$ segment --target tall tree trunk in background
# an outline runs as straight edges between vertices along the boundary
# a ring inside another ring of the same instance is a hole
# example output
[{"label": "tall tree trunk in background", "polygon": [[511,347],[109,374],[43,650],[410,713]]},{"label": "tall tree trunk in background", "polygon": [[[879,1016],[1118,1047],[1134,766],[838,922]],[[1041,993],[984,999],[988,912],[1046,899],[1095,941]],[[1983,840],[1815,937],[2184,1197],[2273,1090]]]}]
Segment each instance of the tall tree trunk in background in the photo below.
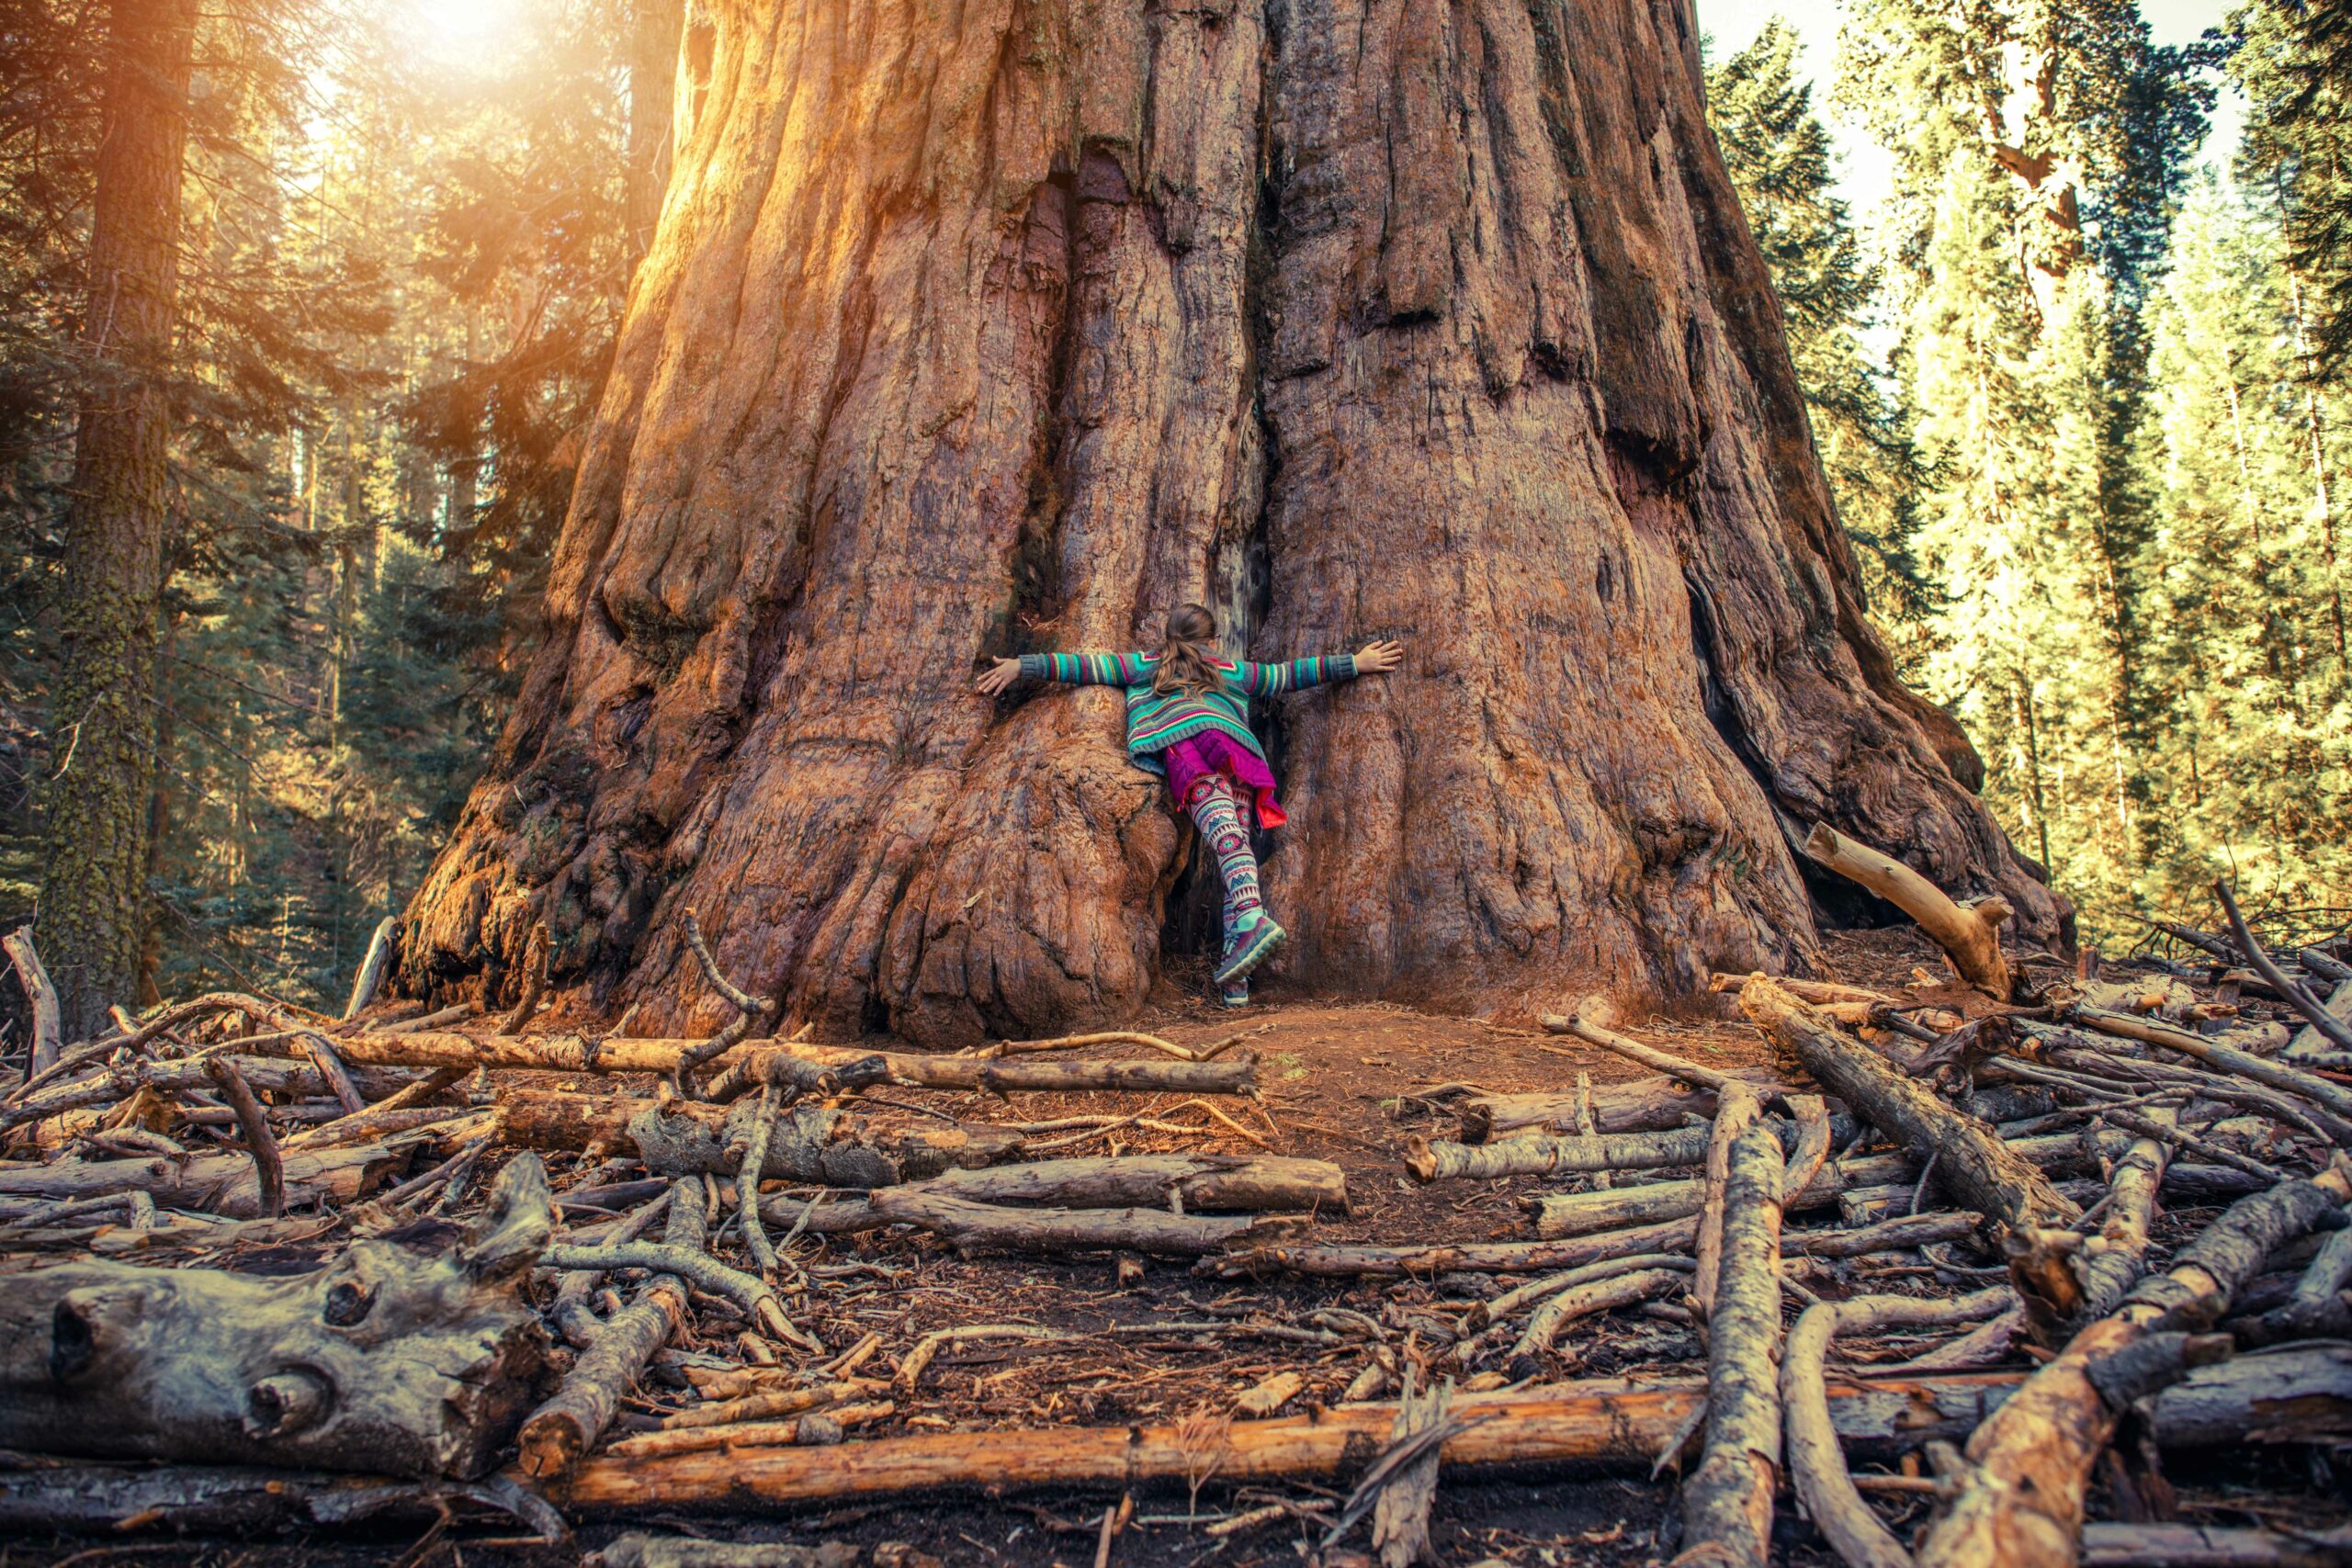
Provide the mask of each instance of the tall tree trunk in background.
[{"label": "tall tree trunk in background", "polygon": [[984,653],[1150,645],[1173,603],[1213,601],[1259,658],[1408,639],[1399,673],[1292,697],[1268,722],[1293,823],[1273,840],[1268,900],[1295,934],[1285,973],[1317,988],[1490,1006],[1594,984],[1680,989],[1712,967],[1803,967],[1815,945],[1815,908],[1788,835],[1817,820],[1901,855],[1953,893],[2006,892],[2030,936],[2056,939],[2066,908],[2030,875],[1970,789],[1982,769],[1951,721],[1902,687],[1862,614],[1854,559],[1832,516],[1769,283],[1702,115],[1696,29],[1683,0],[1221,0],[1177,9],[1136,0],[923,0],[875,11],[723,0],[712,11],[711,79],[627,321],[550,578],[548,631],[492,768],[409,914],[409,985],[445,987],[548,920],[560,977],[662,1029],[711,1010],[673,917],[695,907],[729,972],[831,1032],[884,1025],[925,1042],[1044,1030],[1133,1008],[1154,978],[1181,840],[1158,784],[1126,763],[1115,694],[1060,691],[993,705],[968,689]]},{"label": "tall tree trunk in background", "polygon": [[87,310],[80,331],[94,383],[81,409],[58,618],[64,660],[52,709],[54,768],[46,800],[49,840],[39,908],[40,940],[61,996],[69,1040],[103,1027],[109,1000],[134,1000],[141,954],[155,739],[155,662],[166,530],[168,390],[176,315],[176,262],[195,0],[115,0],[107,42],[109,67],[92,222]]},{"label": "tall tree trunk in background", "polygon": [[631,279],[652,241],[673,162],[672,134],[684,16],[684,0],[633,0],[629,58],[629,105],[625,173],[626,276]]}]

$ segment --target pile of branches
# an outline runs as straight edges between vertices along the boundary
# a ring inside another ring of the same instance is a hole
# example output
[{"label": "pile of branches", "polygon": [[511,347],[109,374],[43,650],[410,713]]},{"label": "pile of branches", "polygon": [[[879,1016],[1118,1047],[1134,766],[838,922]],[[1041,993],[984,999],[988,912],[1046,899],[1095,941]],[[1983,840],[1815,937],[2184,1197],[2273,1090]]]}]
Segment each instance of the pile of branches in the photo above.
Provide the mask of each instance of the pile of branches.
[{"label": "pile of branches", "polygon": [[[1419,1182],[1531,1178],[1522,1236],[1466,1242],[1331,1240],[1351,1200],[1339,1166],[1271,1153],[1064,1156],[1072,1142],[1144,1129],[1267,1141],[1247,1124],[1256,1064],[1233,1037],[1199,1049],[1126,1032],[927,1056],[775,1038],[768,1007],[727,981],[687,919],[687,942],[736,1019],[707,1041],[527,1033],[538,987],[492,1028],[479,1009],[372,1004],[367,977],[339,1021],[241,994],[198,998],[84,1043],[48,1042],[0,1103],[0,1503],[7,1529],[313,1527],[383,1516],[507,1513],[552,1539],[581,1520],[757,1508],[961,1486],[1106,1489],[1096,1561],[1107,1562],[1138,1488],[1343,1481],[1351,1492],[1270,1498],[1207,1523],[1220,1536],[1286,1520],[1311,1527],[1327,1555],[1361,1527],[1384,1565],[1424,1560],[1440,1465],[1682,1465],[1679,1562],[1766,1563],[1781,1489],[1852,1564],[2342,1562],[2352,1535],[2177,1523],[2158,1461],[2165,1450],[2268,1441],[2324,1445],[2352,1436],[2351,970],[2317,947],[2282,966],[2247,931],[2180,933],[2213,960],[2028,984],[2001,949],[1997,907],[1965,908],[1837,840],[1815,852],[1912,912],[1955,971],[1897,992],[1746,975],[1715,981],[1777,1053],[1770,1068],[1718,1072],[1631,1038],[1597,998],[1546,1027],[1646,1066],[1651,1077],[1566,1093],[1461,1097],[1456,1138],[1407,1140],[1402,1164]],[[929,1332],[845,1331],[829,1299],[890,1269],[830,1248],[888,1234],[980,1255],[1184,1259],[1199,1278],[1278,1289],[1283,1299],[1115,1325],[993,1321],[986,1304]],[[1226,1416],[1157,1425],[957,1428],[926,1402],[930,1369],[977,1348],[1115,1341],[1271,1345],[1276,1368]],[[1704,1373],[1627,1379],[1556,1377],[1562,1337],[1640,1314],[1700,1335]],[[1158,1096],[1150,1109],[1016,1122],[1002,1115],[1011,1091]],[[607,1562],[722,1563],[727,1547],[630,1535]],[[1396,1280],[1441,1294],[1433,1318],[1341,1304]],[[1334,1398],[1293,1416],[1307,1369],[1335,1369]]]}]

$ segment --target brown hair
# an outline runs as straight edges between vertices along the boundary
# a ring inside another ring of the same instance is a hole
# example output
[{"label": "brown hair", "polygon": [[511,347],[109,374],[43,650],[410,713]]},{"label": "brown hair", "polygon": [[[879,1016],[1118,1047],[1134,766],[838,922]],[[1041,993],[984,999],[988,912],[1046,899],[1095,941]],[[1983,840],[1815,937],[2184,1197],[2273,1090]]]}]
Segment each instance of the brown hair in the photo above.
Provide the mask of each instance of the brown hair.
[{"label": "brown hair", "polygon": [[1213,613],[1204,605],[1187,603],[1178,607],[1168,618],[1164,643],[1152,678],[1151,688],[1156,694],[1180,690],[1198,694],[1213,689],[1223,690],[1226,684],[1216,645],[1216,625]]}]

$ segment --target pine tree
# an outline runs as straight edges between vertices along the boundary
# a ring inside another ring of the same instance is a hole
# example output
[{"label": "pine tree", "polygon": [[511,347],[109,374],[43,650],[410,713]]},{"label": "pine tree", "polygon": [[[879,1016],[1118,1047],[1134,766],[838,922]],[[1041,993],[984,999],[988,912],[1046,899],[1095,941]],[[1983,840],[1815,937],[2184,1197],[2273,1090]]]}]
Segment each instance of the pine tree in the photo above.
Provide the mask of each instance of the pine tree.
[{"label": "pine tree", "polygon": [[2251,0],[2230,16],[2231,74],[2249,102],[2240,158],[2247,177],[2276,191],[2288,263],[2312,296],[2308,332],[2315,372],[2335,378],[2352,371],[2352,0]]},{"label": "pine tree", "polygon": [[1812,429],[1846,530],[1859,546],[1874,609],[1899,650],[1915,655],[1932,597],[1914,555],[1917,494],[1925,479],[1904,411],[1874,373],[1860,342],[1871,324],[1880,278],[1866,260],[1844,201],[1838,197],[1829,133],[1813,108],[1811,85],[1796,79],[1797,32],[1776,17],[1740,52],[1706,69],[1709,118],[1783,308],[1792,355],[1805,396]]}]

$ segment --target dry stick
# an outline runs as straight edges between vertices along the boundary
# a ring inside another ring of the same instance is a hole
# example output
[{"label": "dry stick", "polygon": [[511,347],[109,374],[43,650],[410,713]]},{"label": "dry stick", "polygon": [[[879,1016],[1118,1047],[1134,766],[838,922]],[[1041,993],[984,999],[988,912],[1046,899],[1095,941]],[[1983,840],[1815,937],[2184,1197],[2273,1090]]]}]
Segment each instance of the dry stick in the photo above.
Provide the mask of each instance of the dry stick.
[{"label": "dry stick", "polygon": [[2306,1232],[2352,1195],[2352,1168],[2340,1164],[2312,1181],[2288,1181],[2239,1201],[2181,1249],[2167,1272],[2141,1280],[2114,1313],[2082,1330],[1973,1434],[1965,1449],[1968,1461],[1949,1511],[1933,1524],[1918,1552],[1919,1568],[2072,1568],[2089,1476],[2123,1409],[2176,1379],[2212,1350],[2199,1335],[2223,1315],[2236,1292],[2277,1247]]},{"label": "dry stick", "polygon": [[[519,1438],[519,1465],[533,1481],[547,1482],[571,1472],[602,1436],[651,1358],[689,1314],[686,1287],[675,1273],[663,1272],[646,1280],[627,1307],[614,1314],[578,1359],[556,1393],[524,1420]],[[705,1239],[706,1215],[700,1182],[683,1179],[672,1185],[664,1251],[700,1258]],[[540,1262],[561,1267],[544,1254]]]},{"label": "dry stick", "polygon": [[266,1218],[277,1218],[283,1213],[285,1199],[283,1163],[266,1116],[251,1089],[230,1058],[220,1055],[206,1060],[207,1072],[230,1106],[254,1163],[262,1213]]},{"label": "dry stick", "polygon": [[1720,1092],[1727,1084],[1737,1082],[1751,1089],[1755,1087],[1723,1072],[1699,1066],[1613,1032],[1611,1026],[1615,1022],[1612,1008],[1604,998],[1594,996],[1586,998],[1567,1019],[1546,1013],[1540,1020],[1545,1029],[1555,1033],[1566,1033],[1690,1084]]},{"label": "dry stick", "polygon": [[371,937],[342,1017],[345,1022],[355,1018],[371,1003],[387,970],[398,929],[397,918],[388,916],[379,921]]},{"label": "dry stick", "polygon": [[893,1381],[901,1394],[911,1394],[925,1371],[941,1350],[990,1339],[1060,1340],[1072,1337],[1061,1330],[1025,1325],[983,1325],[933,1331],[921,1337],[899,1364]]},{"label": "dry stick", "polygon": [[694,908],[684,909],[682,922],[684,939],[709,984],[737,1010],[737,1017],[708,1040],[681,1051],[672,1070],[673,1084],[681,1095],[694,1095],[694,1077],[703,1065],[723,1055],[749,1035],[754,1024],[766,1021],[775,1010],[774,1002],[754,998],[733,986],[720,971],[701,931]]},{"label": "dry stick", "polygon": [[1808,856],[1901,908],[1944,951],[1960,978],[2004,1002],[2011,996],[2012,977],[2000,946],[1999,928],[2013,914],[2009,904],[1996,896],[1963,908],[1910,866],[1817,823],[1803,845]]},{"label": "dry stick", "polygon": [[1186,1061],[1206,1059],[1186,1047],[1156,1035],[1136,1032],[1116,1031],[1029,1041],[998,1042],[967,1054],[975,1056],[992,1059],[1012,1055],[1084,1047],[1099,1044],[1141,1044]]},{"label": "dry stick", "polygon": [[[1382,1487],[1373,1507],[1371,1540],[1382,1568],[1408,1568],[1430,1558],[1429,1515],[1436,1493],[1442,1438],[1435,1433],[1447,1427],[1447,1408],[1453,1393],[1451,1382],[1441,1383],[1414,1396],[1408,1371],[1390,1438],[1392,1448],[1419,1438],[1426,1444],[1409,1462],[1400,1465]],[[1335,1527],[1325,1545],[1330,1545],[1340,1532]]]},{"label": "dry stick", "polygon": [[526,940],[523,964],[524,976],[521,993],[515,1006],[499,1024],[498,1033],[509,1036],[518,1034],[537,1011],[548,980],[551,946],[546,925],[543,921],[534,925]]},{"label": "dry stick", "polygon": [[1780,1380],[1791,1481],[1804,1510],[1849,1568],[1912,1568],[1910,1552],[1884,1528],[1854,1486],[1831,1422],[1825,1368],[1829,1343],[1841,1331],[1868,1333],[1893,1326],[1936,1326],[1975,1320],[2003,1310],[2014,1299],[2007,1287],[1996,1287],[1950,1302],[1892,1296],[1865,1296],[1808,1307],[1789,1336]]},{"label": "dry stick", "polygon": [[1514,1377],[1529,1376],[1542,1371],[1536,1358],[1551,1348],[1561,1328],[1582,1318],[1658,1297],[1685,1283],[1684,1271],[1679,1267],[1668,1266],[1636,1270],[1561,1290],[1542,1303],[1531,1315],[1525,1328],[1512,1346],[1506,1361]]},{"label": "dry stick", "polygon": [[2204,1156],[2211,1162],[2225,1165],[2273,1182],[2286,1179],[2287,1173],[2280,1168],[2155,1119],[2137,1115],[2120,1107],[2097,1108],[2097,1117],[2146,1138],[2153,1138]]},{"label": "dry stick", "polygon": [[400,1021],[379,1026],[371,1032],[381,1035],[398,1035],[435,1030],[470,1018],[481,1010],[479,998],[470,998],[417,1018]]},{"label": "dry stick", "polygon": [[1773,1493],[1780,1459],[1781,1418],[1774,1366],[1781,1341],[1780,1229],[1783,1150],[1769,1127],[1755,1123],[1741,1133],[1731,1147],[1723,1198],[1721,1263],[1710,1315],[1706,1438],[1703,1457],[1683,1490],[1684,1543],[1676,1563],[1764,1568],[1769,1559]]},{"label": "dry stick", "polygon": [[28,925],[0,938],[0,947],[4,947],[28,1000],[32,1032],[28,1059],[28,1087],[40,1074],[57,1065],[62,1046],[62,1014],[58,995],[40,960]]},{"label": "dry stick", "polygon": [[[606,1271],[631,1268],[675,1275],[695,1287],[730,1301],[774,1337],[807,1346],[811,1342],[786,1318],[776,1292],[763,1280],[718,1261],[703,1251],[672,1244],[632,1243],[604,1247],[552,1246],[541,1260],[544,1266],[559,1269],[594,1269]],[[673,1215],[679,1201],[673,1200]]]},{"label": "dry stick", "polygon": [[1740,1007],[1758,1027],[1793,1055],[1822,1086],[1921,1159],[1937,1155],[1944,1185],[1962,1205],[1985,1215],[1998,1229],[2071,1222],[2081,1211],[2054,1189],[2041,1173],[2003,1144],[1989,1126],[1951,1108],[1923,1085],[1903,1076],[1883,1057],[1818,1020],[1810,1008],[1759,975],[1740,991]]},{"label": "dry stick", "polygon": [[777,1087],[772,1082],[763,1087],[756,1117],[748,1137],[736,1177],[741,1226],[745,1243],[762,1276],[773,1276],[779,1258],[763,1226],[758,1190],[778,1100]]},{"label": "dry stick", "polygon": [[2324,1078],[2154,1021],[2078,1004],[2072,1009],[2074,1018],[2105,1033],[2154,1044],[2188,1055],[2224,1075],[2234,1075],[2278,1091],[2296,1096],[2323,1110],[2322,1122],[2332,1139],[2352,1149],[2352,1091]]},{"label": "dry stick", "polygon": [[306,1030],[298,1036],[298,1043],[324,1079],[330,1090],[347,1114],[356,1114],[367,1110],[367,1102],[359,1093],[340,1056],[323,1034]]},{"label": "dry stick", "polygon": [[866,1199],[872,1213],[889,1222],[910,1224],[946,1237],[963,1254],[996,1250],[1053,1254],[1083,1249],[1126,1249],[1152,1256],[1201,1257],[1235,1245],[1296,1235],[1309,1223],[1301,1215],[1182,1214],[1153,1208],[1049,1209],[1001,1207],[972,1201],[920,1186],[875,1189]]},{"label": "dry stick", "polygon": [[2285,975],[2252,934],[2225,883],[2218,879],[2212,886],[2230,919],[2234,937],[2258,974],[2317,1030],[2341,1050],[2352,1051],[2352,1025],[2336,1017],[2305,987]]},{"label": "dry stick", "polygon": [[640,1459],[695,1452],[794,1445],[829,1445],[842,1441],[844,1427],[887,1418],[896,1413],[896,1404],[888,1400],[847,1404],[784,1420],[705,1426],[638,1434],[608,1444],[605,1453],[616,1460]]}]

